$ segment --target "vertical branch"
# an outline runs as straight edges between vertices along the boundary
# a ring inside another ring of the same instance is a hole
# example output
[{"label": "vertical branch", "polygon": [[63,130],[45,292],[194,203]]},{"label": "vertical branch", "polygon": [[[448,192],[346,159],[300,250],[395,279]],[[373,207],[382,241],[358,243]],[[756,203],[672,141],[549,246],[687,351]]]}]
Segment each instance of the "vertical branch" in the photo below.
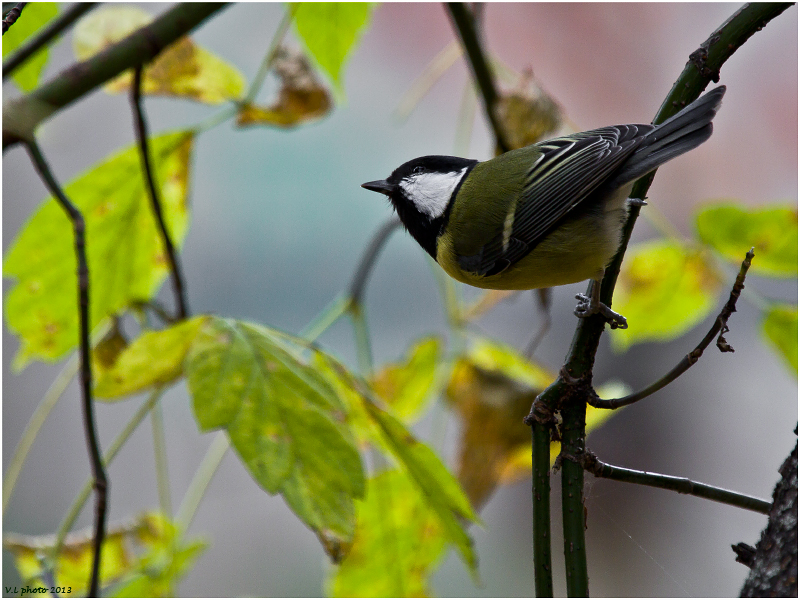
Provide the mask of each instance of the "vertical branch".
[{"label": "vertical branch", "polygon": [[185,319],[188,314],[188,308],[185,294],[183,278],[178,258],[164,220],[160,200],[154,179],[154,175],[150,159],[147,128],[141,102],[141,82],[143,66],[139,65],[134,71],[134,77],[131,89],[131,103],[133,111],[137,138],[145,181],[152,208],[162,239],[169,263],[177,310],[177,315],[179,320]]},{"label": "vertical branch", "polygon": [[492,75],[477,33],[475,18],[464,3],[448,3],[447,7],[468,58],[474,77],[477,82],[483,98],[485,111],[490,124],[495,135],[497,147],[501,153],[509,151],[510,147],[506,141],[504,132],[496,115],[495,108],[498,98]]},{"label": "vertical branch", "polygon": [[533,419],[532,424],[533,450],[533,472],[532,487],[533,509],[533,541],[535,596],[539,598],[553,597],[551,545],[550,473],[550,429],[548,424]]},{"label": "vertical branch", "polygon": [[585,422],[586,404],[582,396],[578,395],[568,401],[561,411],[563,419],[561,456],[562,462],[562,511],[567,592],[569,597],[589,597],[585,536],[586,524],[583,499],[584,473],[580,458],[583,454],[585,442]]},{"label": "vertical branch", "polygon": [[80,211],[66,196],[56,181],[35,140],[31,139],[26,141],[27,150],[35,167],[48,189],[68,215],[73,225],[77,263],[79,319],[80,376],[83,404],[84,429],[89,452],[94,484],[95,496],[94,553],[89,590],[89,597],[98,597],[101,549],[105,535],[107,504],[108,482],[101,455],[93,410],[89,328],[89,275],[85,245],[85,221]]}]

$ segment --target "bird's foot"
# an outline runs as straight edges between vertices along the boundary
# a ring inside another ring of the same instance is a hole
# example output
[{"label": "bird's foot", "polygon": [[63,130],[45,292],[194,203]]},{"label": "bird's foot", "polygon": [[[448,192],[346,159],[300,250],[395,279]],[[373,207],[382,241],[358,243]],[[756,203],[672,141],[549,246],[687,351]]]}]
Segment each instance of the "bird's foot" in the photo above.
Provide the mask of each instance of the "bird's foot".
[{"label": "bird's foot", "polygon": [[612,329],[626,329],[628,326],[627,321],[624,316],[612,310],[602,302],[595,301],[590,297],[584,294],[576,294],[575,298],[579,301],[574,312],[575,316],[582,318],[586,318],[592,315],[597,314],[602,315],[609,324]]}]

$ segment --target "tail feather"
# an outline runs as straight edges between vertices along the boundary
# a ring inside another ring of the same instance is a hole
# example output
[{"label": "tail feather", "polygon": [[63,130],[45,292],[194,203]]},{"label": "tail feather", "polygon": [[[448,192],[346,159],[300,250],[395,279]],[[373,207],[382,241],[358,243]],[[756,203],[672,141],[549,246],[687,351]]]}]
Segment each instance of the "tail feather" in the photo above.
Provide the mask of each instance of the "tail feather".
[{"label": "tail feather", "polygon": [[726,90],[726,86],[720,86],[707,93],[661,124],[647,135],[639,147],[626,162],[615,178],[614,187],[620,187],[652,171],[668,161],[698,146],[708,140],[713,130],[712,121],[721,103],[722,98]]}]

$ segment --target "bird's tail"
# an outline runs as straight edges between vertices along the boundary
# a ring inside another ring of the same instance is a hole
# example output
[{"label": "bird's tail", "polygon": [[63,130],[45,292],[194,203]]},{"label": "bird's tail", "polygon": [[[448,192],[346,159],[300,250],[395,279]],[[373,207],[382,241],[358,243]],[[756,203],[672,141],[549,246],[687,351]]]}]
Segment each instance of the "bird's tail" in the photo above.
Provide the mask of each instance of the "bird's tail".
[{"label": "bird's tail", "polygon": [[707,140],[712,134],[712,122],[727,88],[723,85],[708,92],[662,123],[647,135],[639,147],[626,162],[622,170],[615,178],[615,184],[621,186],[634,180],[657,168],[664,163],[698,146]]}]

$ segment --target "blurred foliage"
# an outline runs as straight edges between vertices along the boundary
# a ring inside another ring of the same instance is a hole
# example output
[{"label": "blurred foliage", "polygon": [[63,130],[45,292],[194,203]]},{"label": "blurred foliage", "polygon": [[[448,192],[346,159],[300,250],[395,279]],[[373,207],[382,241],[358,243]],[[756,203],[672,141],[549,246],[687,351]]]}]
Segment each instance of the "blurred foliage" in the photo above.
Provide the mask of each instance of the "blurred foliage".
[{"label": "blurred foliage", "polygon": [[[217,104],[242,97],[245,87],[245,78],[236,68],[195,44],[189,37],[184,37],[168,47],[151,63],[144,69],[141,84],[143,94],[182,97],[209,104]],[[81,19],[75,28],[73,39],[74,53],[79,60],[86,60],[127,36],[132,32],[150,23],[154,19],[149,13],[137,7],[118,5],[106,5],[98,8]],[[130,71],[113,79],[103,87],[109,94],[129,91],[133,78]]]},{"label": "blurred foliage", "polygon": [[342,74],[345,62],[357,43],[362,33],[368,25],[374,5],[370,3],[356,2],[302,2],[295,5],[294,21],[297,33],[308,51],[320,67],[329,77],[340,94],[343,90]]},{"label": "blurred foliage", "polygon": [[337,597],[369,597],[380,598],[403,597],[428,597],[432,595],[429,579],[442,559],[446,540],[442,527],[424,495],[399,470],[388,470],[369,479],[365,500],[357,502],[357,528],[351,551],[338,567],[330,572],[326,587],[329,595]]},{"label": "blurred foliage", "polygon": [[420,340],[410,349],[402,363],[386,364],[373,378],[372,387],[376,394],[389,405],[396,416],[407,422],[414,422],[427,407],[427,401],[432,399],[436,377],[436,370],[442,359],[442,343],[438,338],[428,337]]},{"label": "blurred foliage", "polygon": [[779,304],[771,306],[764,314],[762,327],[767,340],[775,349],[789,367],[796,378],[798,370],[798,310],[796,305]]},{"label": "blurred foliage", "polygon": [[[177,585],[208,545],[201,540],[185,541],[175,525],[159,513],[146,513],[130,524],[110,527],[102,547],[101,585],[115,597],[170,597],[175,595]],[[81,597],[86,595],[93,556],[93,542],[90,532],[69,536],[60,549],[55,561],[55,570],[50,570],[47,566],[55,541],[52,536],[38,537],[26,537],[10,534],[4,537],[4,547],[10,551],[25,586],[47,591],[24,595],[36,597]]]},{"label": "blurred foliage", "polygon": [[[13,26],[2,35],[2,55],[4,59],[10,55],[33,35],[58,15],[58,3],[50,2],[29,2]],[[45,46],[32,55],[24,64],[14,71],[12,78],[22,92],[30,92],[38,85],[40,76],[47,62],[49,55],[49,48]]]},{"label": "blurred foliage", "polygon": [[612,344],[618,350],[624,350],[634,343],[644,341],[663,341],[674,339],[706,318],[716,307],[716,302],[723,287],[721,277],[709,264],[709,259],[703,252],[677,242],[664,240],[656,240],[629,248],[619,276],[614,299],[614,308],[626,317],[630,326],[624,330],[612,330]]},{"label": "blurred foliage", "polygon": [[732,203],[710,205],[700,210],[696,217],[696,227],[700,240],[710,246],[726,259],[738,265],[749,248],[754,246],[756,258],[751,265],[751,273],[774,277],[796,277],[798,270],[798,214],[796,206],[778,204],[756,207],[748,207]]}]

